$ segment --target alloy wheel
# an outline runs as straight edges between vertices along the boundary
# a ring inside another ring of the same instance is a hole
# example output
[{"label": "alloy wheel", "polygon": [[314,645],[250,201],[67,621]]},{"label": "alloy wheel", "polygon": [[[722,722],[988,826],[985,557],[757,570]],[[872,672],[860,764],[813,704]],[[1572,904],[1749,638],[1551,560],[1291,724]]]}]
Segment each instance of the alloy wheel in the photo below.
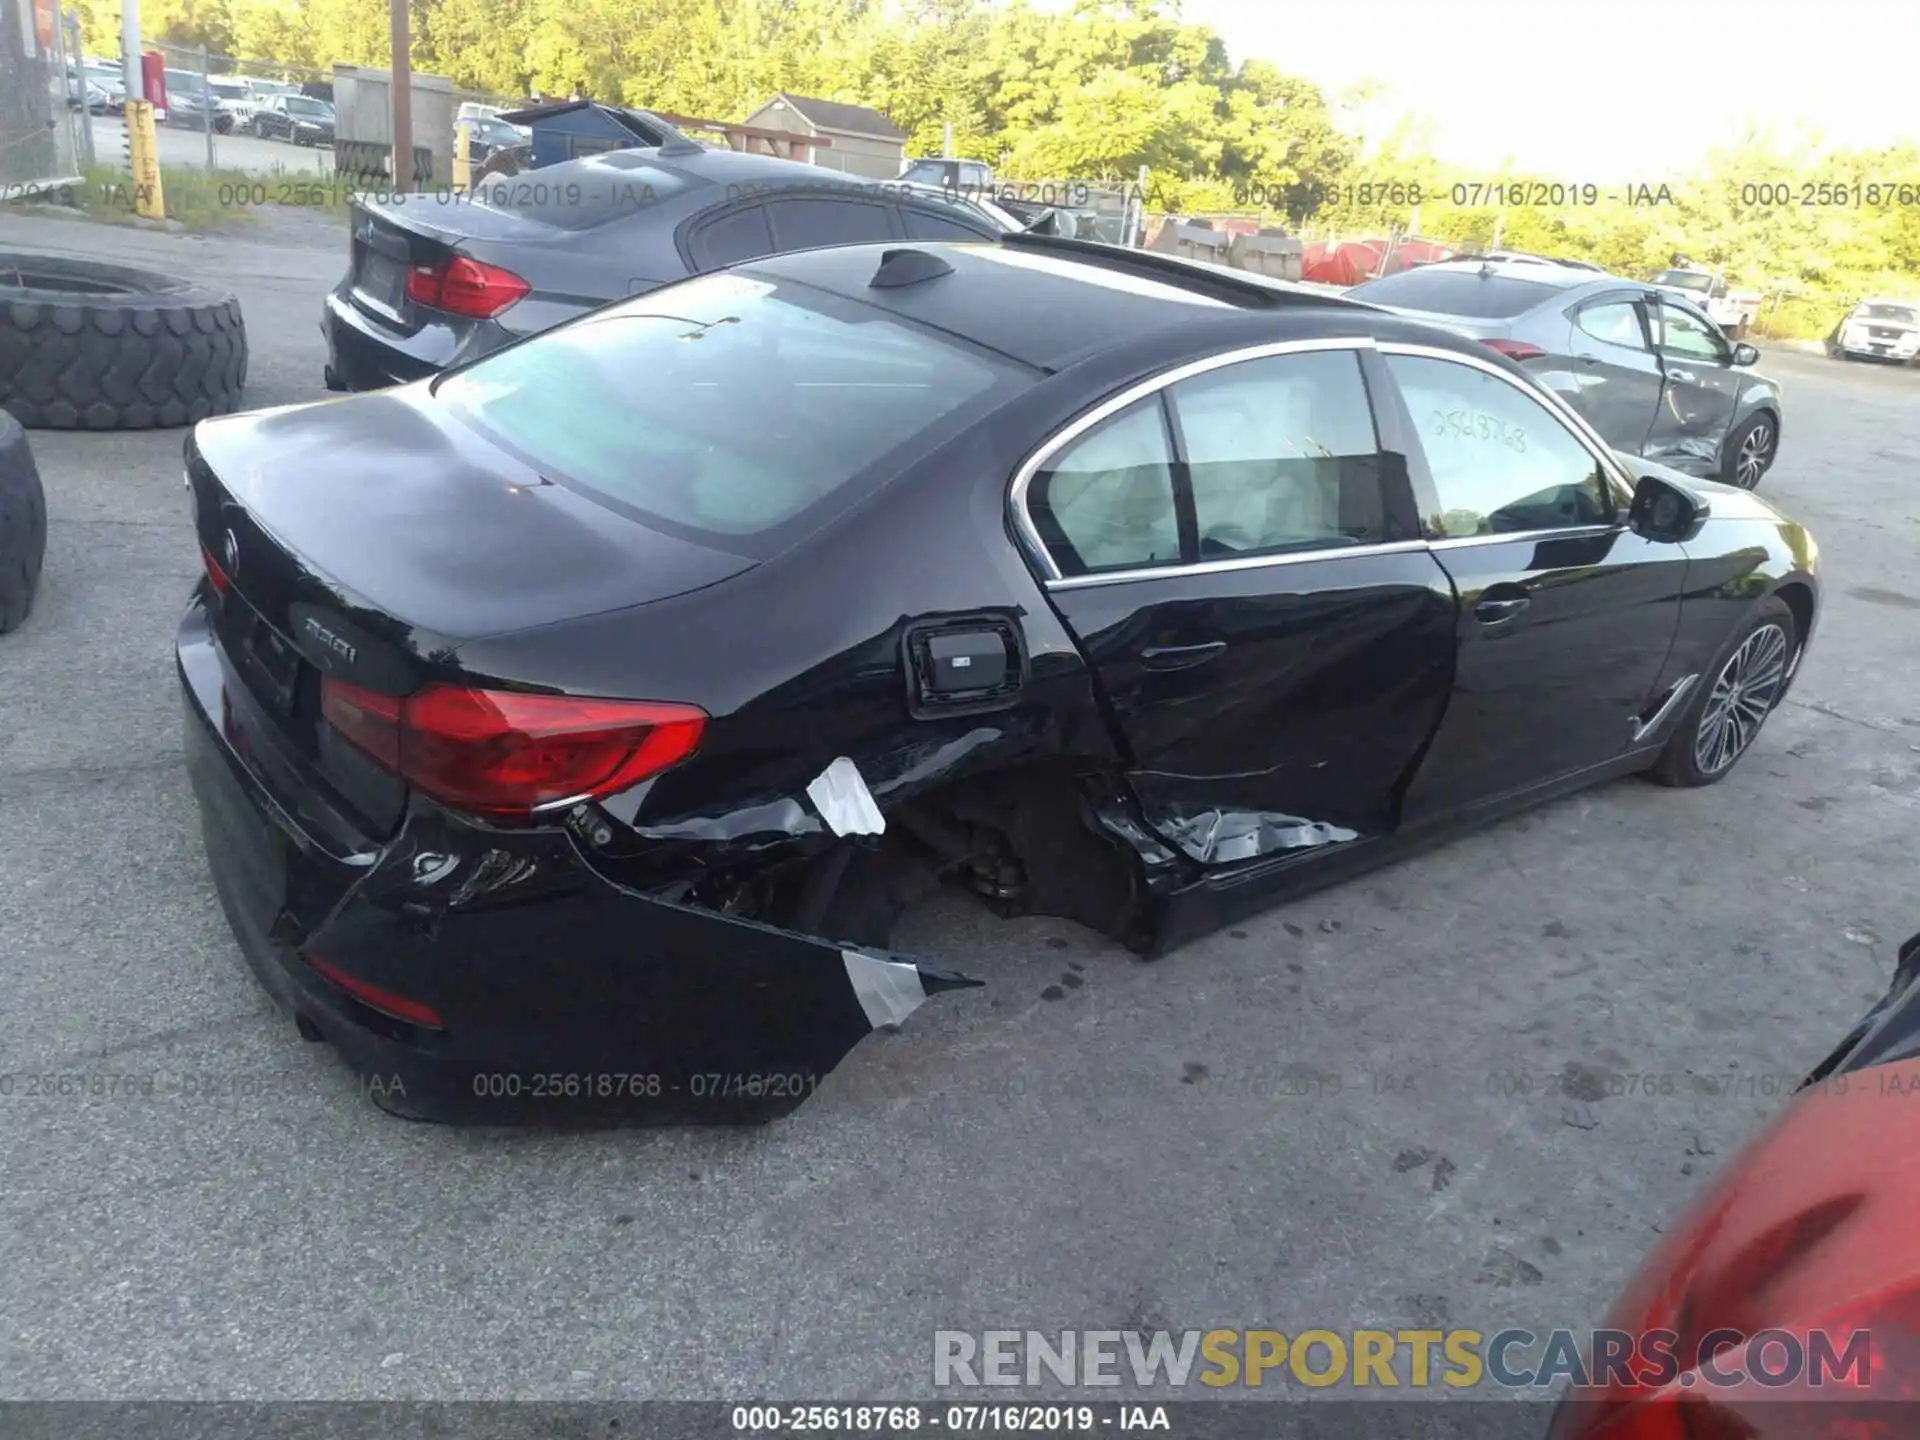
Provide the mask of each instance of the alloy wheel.
[{"label": "alloy wheel", "polygon": [[1713,776],[1729,768],[1751,744],[1780,694],[1786,671],[1789,643],[1782,626],[1770,622],[1757,628],[1728,660],[1714,682],[1696,732],[1694,760],[1702,775]]},{"label": "alloy wheel", "polygon": [[1762,420],[1753,426],[1742,442],[1736,462],[1736,479],[1740,487],[1750,490],[1754,489],[1768,467],[1773,443],[1773,433],[1769,424]]}]

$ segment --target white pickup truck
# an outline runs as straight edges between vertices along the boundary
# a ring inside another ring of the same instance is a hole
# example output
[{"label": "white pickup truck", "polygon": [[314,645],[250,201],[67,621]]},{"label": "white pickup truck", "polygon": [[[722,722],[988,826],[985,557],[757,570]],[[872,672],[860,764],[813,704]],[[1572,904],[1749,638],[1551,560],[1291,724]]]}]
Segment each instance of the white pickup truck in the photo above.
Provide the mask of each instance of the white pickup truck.
[{"label": "white pickup truck", "polygon": [[1651,282],[1656,288],[1673,292],[1691,300],[1705,310],[1709,318],[1730,335],[1739,338],[1758,315],[1762,299],[1760,292],[1730,290],[1719,271],[1685,267],[1664,270],[1655,275]]}]

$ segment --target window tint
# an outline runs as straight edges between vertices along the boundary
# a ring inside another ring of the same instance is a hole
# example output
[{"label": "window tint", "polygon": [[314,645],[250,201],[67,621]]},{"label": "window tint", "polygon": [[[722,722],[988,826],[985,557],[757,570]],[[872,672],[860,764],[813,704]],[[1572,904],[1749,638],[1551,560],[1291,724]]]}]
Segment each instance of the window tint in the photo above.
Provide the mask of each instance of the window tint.
[{"label": "window tint", "polygon": [[1446,269],[1428,266],[1374,279],[1353,287],[1347,294],[1370,303],[1476,318],[1510,318],[1531,309],[1561,293],[1561,287],[1534,281],[1483,273],[1478,268]]},{"label": "window tint", "polygon": [[1436,528],[1447,538],[1606,523],[1613,519],[1613,504],[1598,460],[1551,411],[1513,383],[1462,363],[1388,354],[1385,361],[1404,395],[1436,485],[1441,513],[1434,518]]},{"label": "window tint", "polygon": [[892,235],[886,207],[876,204],[829,199],[793,199],[774,202],[768,206],[775,239],[780,250],[785,251],[890,239]]},{"label": "window tint", "polygon": [[1909,326],[1916,325],[1916,313],[1913,308],[1899,305],[1866,303],[1860,306],[1855,313],[1857,318],[1886,322]]},{"label": "window tint", "polygon": [[699,269],[716,269],[773,253],[774,247],[764,207],[751,205],[707,223],[696,232],[690,244]]},{"label": "window tint", "polygon": [[1175,384],[1168,389],[1188,465],[1201,560],[1383,540],[1386,526],[1384,491],[1373,420],[1357,356],[1350,351],[1277,356],[1243,362]]},{"label": "window tint", "polygon": [[927,240],[979,240],[984,238],[981,230],[964,224],[954,219],[903,206],[901,210],[908,238]]},{"label": "window tint", "polygon": [[1032,377],[1024,367],[970,349],[869,307],[811,290],[733,274],[695,278],[594,314],[442,377],[433,393],[462,420],[549,478],[641,521],[739,554],[761,557],[799,539],[827,514],[895,476],[911,457],[948,438]]},{"label": "window tint", "polygon": [[1176,563],[1180,558],[1179,530],[1174,500],[1172,454],[1160,401],[1157,396],[1138,403],[1094,428],[1065,449],[1034,477],[1027,498],[1029,514],[1063,575],[1076,575]]},{"label": "window tint", "polygon": [[1576,322],[1581,330],[1591,337],[1610,344],[1645,351],[1647,346],[1636,306],[1630,301],[1611,301],[1587,306],[1577,313]]},{"label": "window tint", "polygon": [[1727,351],[1719,336],[1703,321],[1676,307],[1662,304],[1659,308],[1661,332],[1660,348],[1668,353],[1718,361],[1727,359]]}]

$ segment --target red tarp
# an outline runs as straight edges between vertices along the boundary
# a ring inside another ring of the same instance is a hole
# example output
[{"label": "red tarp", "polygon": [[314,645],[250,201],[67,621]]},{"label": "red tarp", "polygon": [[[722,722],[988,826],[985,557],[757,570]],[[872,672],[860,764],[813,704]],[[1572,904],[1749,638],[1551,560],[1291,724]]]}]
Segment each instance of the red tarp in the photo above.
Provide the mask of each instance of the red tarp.
[{"label": "red tarp", "polygon": [[[1374,275],[1389,249],[1389,242],[1383,238],[1338,242],[1315,242],[1304,247],[1302,262],[1302,280],[1337,285],[1354,285]],[[1384,273],[1395,273],[1415,266],[1449,258],[1455,253],[1448,247],[1428,240],[1409,238],[1392,245]]]}]

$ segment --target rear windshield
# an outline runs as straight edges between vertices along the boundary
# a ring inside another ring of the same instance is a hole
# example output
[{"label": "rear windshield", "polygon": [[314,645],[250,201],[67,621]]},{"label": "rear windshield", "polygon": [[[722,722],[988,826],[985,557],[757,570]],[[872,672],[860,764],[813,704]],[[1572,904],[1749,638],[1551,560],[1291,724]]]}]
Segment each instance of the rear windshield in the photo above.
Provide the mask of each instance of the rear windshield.
[{"label": "rear windshield", "polygon": [[1863,304],[1856,313],[1860,318],[1904,325],[1916,325],[1916,311],[1911,307],[1887,304]]},{"label": "rear windshield", "polygon": [[804,287],[735,273],[700,277],[592,315],[446,376],[435,389],[468,424],[549,478],[660,529],[757,559],[777,552],[893,474],[913,455],[942,442],[1031,378],[1023,367],[894,319],[881,311]]},{"label": "rear windshield", "polygon": [[285,108],[289,113],[311,117],[325,118],[331,115],[331,107],[324,102],[306,97],[288,96],[285,101]]},{"label": "rear windshield", "polygon": [[1704,273],[1688,271],[1666,271],[1657,276],[1654,283],[1677,289],[1707,293],[1713,288],[1713,276]]},{"label": "rear windshield", "polygon": [[1561,287],[1496,275],[1484,275],[1477,269],[1446,270],[1424,267],[1364,282],[1347,292],[1351,297],[1382,305],[1474,318],[1507,318],[1521,314],[1561,293]]},{"label": "rear windshield", "polygon": [[680,174],[616,152],[605,157],[550,167],[522,176],[481,181],[471,187],[470,200],[485,207],[565,230],[584,231],[630,215],[686,188],[689,181]]}]

